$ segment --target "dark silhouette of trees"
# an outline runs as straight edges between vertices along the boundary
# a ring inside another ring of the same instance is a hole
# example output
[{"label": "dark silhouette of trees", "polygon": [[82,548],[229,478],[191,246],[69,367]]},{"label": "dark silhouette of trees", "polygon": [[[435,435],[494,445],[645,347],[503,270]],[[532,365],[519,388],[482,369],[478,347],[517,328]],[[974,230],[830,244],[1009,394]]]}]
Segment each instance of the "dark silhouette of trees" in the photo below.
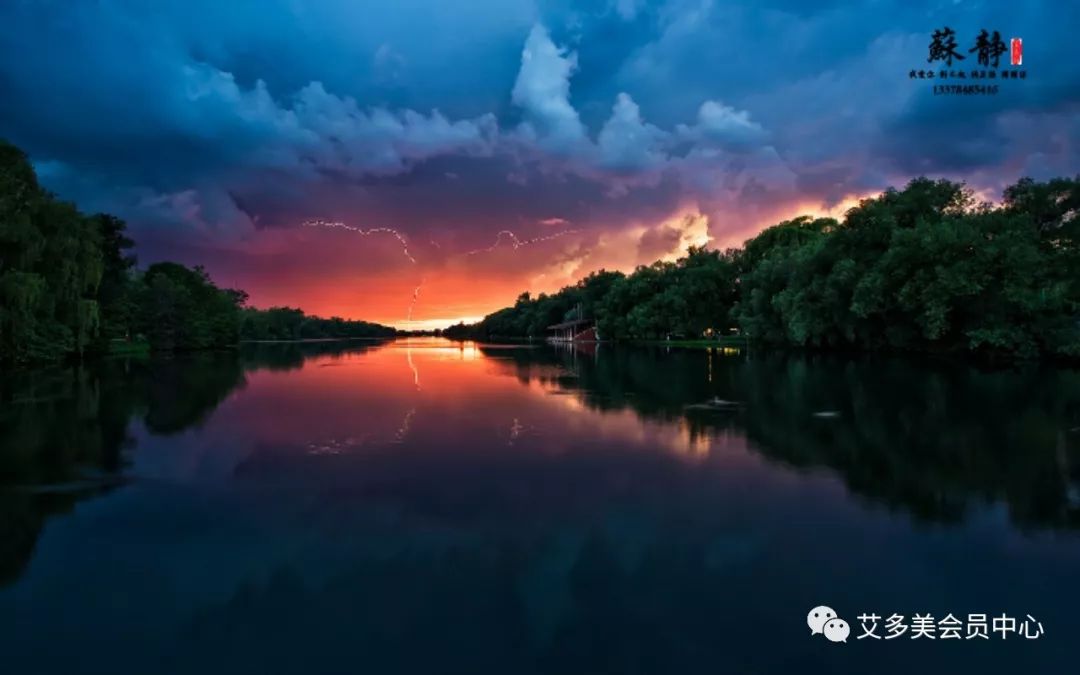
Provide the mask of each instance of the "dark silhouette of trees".
[{"label": "dark silhouette of trees", "polygon": [[126,224],[118,218],[105,214],[97,214],[90,219],[98,226],[103,264],[102,277],[97,296],[102,322],[100,337],[104,344],[111,339],[130,339],[133,325],[136,319],[136,309],[131,291],[131,278],[138,259],[129,252],[134,246],[134,241],[125,235]]},{"label": "dark silhouette of trees", "polygon": [[294,339],[316,337],[380,337],[394,334],[394,329],[364,322],[307,317],[301,311],[282,308],[264,311],[243,307],[248,297],[243,291],[218,288],[202,267],[189,268],[174,262],[156,263],[140,273],[124,221],[108,214],[86,215],[41,188],[27,156],[19,149],[0,140],[0,365],[57,361],[67,357],[106,352],[114,345],[127,344],[159,352],[231,348],[242,336],[248,339]]},{"label": "dark silhouette of trees", "polygon": [[1080,178],[1058,178],[1042,184],[1025,178],[1005,190],[1002,206],[977,203],[972,191],[961,183],[917,178],[902,190],[890,189],[848,211],[843,220],[802,216],[765,229],[740,249],[721,252],[692,248],[676,262],[657,262],[626,275],[604,271],[552,295],[520,296],[514,306],[491,314],[475,326],[454,326],[443,333],[450,337],[541,337],[546,326],[562,320],[561,313],[576,307],[587,288],[595,291],[583,305],[585,317],[595,319],[603,337],[613,339],[697,338],[738,332],[758,342],[813,348],[966,353],[1020,357],[1080,358]]},{"label": "dark silhouette of trees", "polygon": [[84,217],[69,203],[58,201],[39,187],[33,169],[24,153],[13,146],[0,142],[0,360],[21,361],[54,359],[66,354],[84,352],[98,333],[100,317],[96,298],[103,275],[100,234],[92,221]]},{"label": "dark silhouette of trees", "polygon": [[324,318],[306,315],[301,309],[285,307],[275,307],[265,310],[246,308],[242,310],[240,326],[241,340],[291,340],[337,338],[382,338],[395,336],[396,332],[393,328],[369,322],[344,319],[340,317]]},{"label": "dark silhouette of trees", "polygon": [[748,335],[769,342],[815,347],[957,352],[986,352],[1024,357],[1046,356],[1080,357],[1080,289],[1077,276],[1076,209],[1049,207],[1080,199],[1079,180],[1053,180],[1054,187],[1025,180],[1007,189],[1003,207],[976,204],[971,190],[956,182],[915,179],[903,191],[890,190],[849,210],[843,222],[822,227],[819,233],[803,239],[779,240],[755,260],[747,260],[741,278],[741,302],[734,312]]}]

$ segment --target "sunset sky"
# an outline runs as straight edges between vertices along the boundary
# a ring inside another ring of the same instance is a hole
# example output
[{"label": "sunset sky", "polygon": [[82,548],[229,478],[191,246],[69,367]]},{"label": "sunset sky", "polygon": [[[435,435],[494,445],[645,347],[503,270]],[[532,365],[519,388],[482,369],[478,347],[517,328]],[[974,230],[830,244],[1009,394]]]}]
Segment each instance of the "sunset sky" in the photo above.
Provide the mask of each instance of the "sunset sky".
[{"label": "sunset sky", "polygon": [[[764,226],[801,213],[841,213],[858,199],[922,174],[965,180],[988,199],[1025,174],[1039,179],[1080,173],[1080,60],[1075,51],[1080,2],[760,0],[599,0],[592,2],[505,0],[360,2],[356,0],[6,1],[0,4],[0,135],[28,151],[45,186],[86,211],[108,211],[127,219],[143,264],[164,259],[204,265],[218,284],[246,289],[254,306],[291,305],[312,312],[424,329],[476,318],[512,302],[521,291],[552,291],[602,267],[621,270],[677,255],[689,245],[735,246]],[[1023,39],[1025,79],[1001,82],[998,95],[934,96],[932,80],[909,79],[910,70],[926,68],[931,33],[945,25],[956,31],[964,71],[977,67],[969,49],[982,28]]]}]

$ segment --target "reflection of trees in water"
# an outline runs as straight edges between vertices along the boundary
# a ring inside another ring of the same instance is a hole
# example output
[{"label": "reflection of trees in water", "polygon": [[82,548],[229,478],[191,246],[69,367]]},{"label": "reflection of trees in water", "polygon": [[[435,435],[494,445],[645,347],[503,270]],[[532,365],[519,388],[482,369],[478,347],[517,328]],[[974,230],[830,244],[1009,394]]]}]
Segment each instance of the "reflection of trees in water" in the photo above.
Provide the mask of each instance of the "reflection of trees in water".
[{"label": "reflection of trees in water", "polygon": [[[980,372],[964,366],[918,366],[908,361],[854,362],[771,359],[756,364],[743,389],[748,392],[747,432],[765,454],[800,466],[826,465],[839,472],[854,491],[911,511],[915,516],[931,520],[959,520],[970,503],[1000,501],[1008,505],[1013,521],[1023,526],[1076,527],[1080,524],[1080,505],[1074,492],[1080,484],[1080,449],[1068,430],[1080,420],[1080,372],[1037,368],[1019,371]],[[840,411],[840,420],[814,419],[811,412],[825,408]]]},{"label": "reflection of trees in water", "polygon": [[351,354],[363,353],[381,346],[386,341],[363,339],[354,340],[315,340],[300,342],[250,342],[240,345],[239,354],[246,370],[288,371],[301,368],[306,359],[321,357],[328,357],[332,360]]},{"label": "reflection of trees in water", "polygon": [[28,560],[46,517],[68,511],[78,500],[114,488],[125,467],[124,451],[133,444],[128,429],[133,418],[141,421],[152,435],[171,435],[203,423],[230,393],[245,384],[245,373],[250,370],[299,368],[307,357],[368,349],[371,345],[352,342],[325,342],[247,346],[238,352],[202,352],[169,359],[107,359],[80,366],[8,373],[0,379],[0,584],[14,580]]},{"label": "reflection of trees in water", "polygon": [[670,420],[682,418],[686,404],[703,400],[713,395],[707,378],[701,377],[702,352],[683,350],[666,351],[661,349],[604,349],[594,358],[566,349],[482,349],[485,356],[501,360],[521,382],[539,381],[548,386],[576,392],[591,408],[603,411],[630,408],[645,416]]},{"label": "reflection of trees in water", "polygon": [[30,559],[42,528],[49,517],[68,512],[82,499],[109,491],[114,485],[104,484],[82,486],[55,492],[39,492],[12,490],[0,487],[0,588],[17,580],[22,573]]},{"label": "reflection of trees in water", "polygon": [[0,538],[5,542],[0,551],[0,580],[12,581],[27,562],[46,517],[70,510],[80,499],[107,491],[117,484],[125,466],[124,452],[132,443],[128,426],[133,418],[141,419],[150,433],[168,435],[203,421],[233,388],[243,383],[243,371],[234,354],[202,354],[188,358],[164,361],[112,360],[64,369],[18,373],[4,379],[0,387],[0,519]]},{"label": "reflection of trees in water", "polygon": [[[1080,528],[1080,433],[1070,430],[1080,426],[1080,371],[1037,366],[1014,370],[982,371],[969,366],[907,359],[818,357],[774,354],[722,358],[702,350],[609,349],[594,359],[546,350],[506,350],[498,354],[521,381],[535,379],[577,393],[586,405],[598,410],[631,409],[648,418],[685,421],[693,437],[726,428],[742,429],[756,450],[773,459],[798,467],[827,467],[839,473],[852,491],[932,522],[961,520],[970,504],[1004,501],[1017,525],[1039,527]],[[687,409],[687,405],[707,401],[714,397],[742,404],[735,410]],[[839,413],[835,418],[814,415],[825,411]]]},{"label": "reflection of trees in water", "polygon": [[[417,547],[398,553],[360,556],[324,581],[286,564],[265,579],[242,584],[227,601],[205,607],[190,620],[185,634],[189,647],[178,652],[175,672],[190,672],[209,653],[221,669],[236,673],[336,671],[344,662],[362,663],[362,670],[386,674],[401,673],[686,673],[703,672],[721,663],[734,672],[754,672],[765,655],[754,654],[754,663],[745,663],[746,650],[731,650],[731,641],[760,639],[760,627],[767,624],[767,610],[745,600],[746,574],[715,559],[709,548],[715,537],[659,536],[629,560],[613,536],[599,527],[573,532],[568,542],[503,533],[486,546]],[[779,579],[776,590],[755,588],[755,600],[792,591]]]},{"label": "reflection of trees in water", "polygon": [[[753,358],[711,356],[698,350],[603,349],[597,358],[543,349],[483,350],[523,382],[538,381],[575,394],[594,410],[633,410],[644,417],[685,423],[693,436],[734,428],[746,434],[757,452],[796,467],[826,467],[838,473],[854,493],[931,521],[960,521],[974,503],[1006,503],[1014,522],[1025,527],[1076,528],[1080,524],[1080,434],[1070,430],[1080,426],[1080,371],[1037,367],[988,373],[964,366],[895,359],[844,359],[755,354]],[[42,525],[49,516],[69,510],[78,500],[114,488],[123,472],[131,422],[138,419],[151,434],[171,434],[204,422],[229,393],[244,385],[248,370],[299,368],[308,356],[340,356],[378,346],[355,342],[245,345],[239,352],[197,354],[170,360],[110,360],[80,367],[7,374],[0,381],[0,583],[13,581],[29,558]],[[688,410],[686,406],[716,397],[743,403],[737,410]],[[838,411],[836,420],[813,416],[822,410]]]},{"label": "reflection of trees in water", "polygon": [[[437,453],[445,465],[420,473],[395,450],[382,461],[365,457],[362,473],[322,462],[305,464],[319,490],[411,506],[418,521],[376,520],[376,536],[353,538],[375,544],[325,576],[285,567],[268,579],[253,578],[225,602],[208,604],[188,623],[185,638],[193,648],[176,652],[175,672],[188,672],[212,653],[223,670],[247,672],[334,670],[351,655],[373,672],[698,672],[719,662],[741,673],[761,666],[731,644],[752,644],[770,618],[766,612],[797,595],[801,577],[773,575],[765,588],[746,564],[726,565],[758,544],[741,541],[742,531],[711,519],[725,504],[716,490],[671,489],[695,484],[695,467],[654,453],[622,453],[611,447],[611,454],[571,453],[552,463],[544,454],[506,453],[465,462]],[[596,360],[537,349],[492,350],[490,354],[524,382],[539,380],[577,394],[594,410],[630,409],[647,418],[685,421],[696,434],[731,428],[746,434],[760,453],[796,467],[826,467],[840,475],[855,493],[934,521],[960,519],[974,501],[1003,500],[1018,524],[1035,527],[1076,527],[1077,507],[1067,490],[1078,483],[1077,435],[1067,430],[1080,425],[1080,372],[1048,369],[996,372],[910,361],[822,359],[756,355],[752,360],[711,357],[698,350],[606,350]],[[262,345],[233,354],[209,354],[167,362],[113,361],[98,367],[33,373],[0,380],[0,585],[12,582],[25,567],[45,519],[114,483],[86,479],[122,473],[130,422],[141,419],[151,433],[171,433],[203,421],[252,369],[299,367],[307,354],[343,354],[360,346]],[[634,497],[624,524],[587,519],[625,493]],[[468,525],[466,540],[444,540],[442,528],[408,526],[439,517]],[[686,406],[716,397],[743,403],[734,411],[687,410]],[[38,492],[3,487],[77,483],[79,489]],[[620,481],[605,485],[598,479],[620,461]],[[479,461],[485,462],[483,480],[470,480]],[[836,410],[838,419],[813,417],[821,410]]]}]

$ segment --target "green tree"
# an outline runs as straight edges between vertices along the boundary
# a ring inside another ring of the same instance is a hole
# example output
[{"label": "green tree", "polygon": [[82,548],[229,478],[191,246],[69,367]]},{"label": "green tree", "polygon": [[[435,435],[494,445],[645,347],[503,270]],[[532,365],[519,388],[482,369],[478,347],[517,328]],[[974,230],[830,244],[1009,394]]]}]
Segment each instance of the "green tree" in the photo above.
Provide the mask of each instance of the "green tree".
[{"label": "green tree", "polygon": [[96,296],[103,272],[99,232],[91,221],[78,212],[73,205],[59,201],[39,187],[32,167],[24,153],[11,145],[0,141],[0,362],[23,362],[37,360],[54,360],[70,353],[82,353],[98,334],[100,316]]},{"label": "green tree", "polygon": [[231,346],[239,341],[240,309],[247,297],[242,292],[217,288],[202,267],[188,268],[177,263],[165,262],[152,265],[145,272],[137,298],[139,330],[148,338],[152,349],[161,351],[209,349]]},{"label": "green tree", "polygon": [[134,246],[133,240],[126,236],[126,225],[123,220],[107,214],[98,214],[90,218],[98,229],[103,260],[103,272],[98,294],[102,326],[102,339],[112,339],[129,338],[136,310],[133,294],[132,274],[137,261],[136,257],[129,252]]}]

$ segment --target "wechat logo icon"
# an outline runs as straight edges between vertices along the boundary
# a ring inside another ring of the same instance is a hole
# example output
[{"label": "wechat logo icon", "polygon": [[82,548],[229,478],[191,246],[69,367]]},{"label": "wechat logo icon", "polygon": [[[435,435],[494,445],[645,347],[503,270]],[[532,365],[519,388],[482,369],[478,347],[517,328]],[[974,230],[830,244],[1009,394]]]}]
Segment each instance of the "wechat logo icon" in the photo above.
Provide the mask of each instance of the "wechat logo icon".
[{"label": "wechat logo icon", "polygon": [[817,606],[809,611],[807,617],[807,624],[811,630],[812,635],[823,634],[830,642],[846,642],[850,634],[850,626],[845,620],[841,619],[833,609],[827,606]]}]

